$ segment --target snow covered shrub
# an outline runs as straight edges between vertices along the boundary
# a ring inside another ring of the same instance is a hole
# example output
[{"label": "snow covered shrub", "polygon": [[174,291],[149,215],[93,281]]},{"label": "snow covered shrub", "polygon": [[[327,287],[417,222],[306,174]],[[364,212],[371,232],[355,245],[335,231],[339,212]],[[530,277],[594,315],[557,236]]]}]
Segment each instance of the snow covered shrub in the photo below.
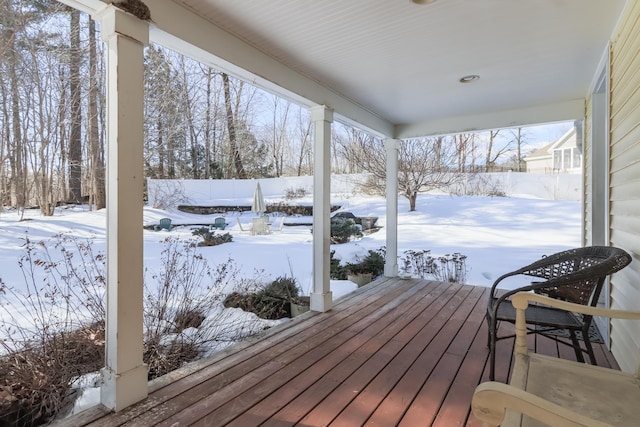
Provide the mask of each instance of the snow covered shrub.
[{"label": "snow covered shrub", "polygon": [[466,282],[467,274],[466,260],[467,256],[459,253],[453,253],[438,257],[437,262],[439,265],[434,272],[434,276],[436,280],[447,282],[464,284]]},{"label": "snow covered shrub", "polygon": [[[104,366],[106,265],[104,254],[94,251],[92,242],[62,234],[49,241],[34,242],[25,237],[24,254],[18,261],[25,284],[19,288],[10,286],[0,279],[0,402],[0,425],[39,425],[47,422],[66,409],[76,395],[73,389],[75,383],[83,375],[97,371]],[[192,242],[168,238],[163,243],[160,268],[156,271],[145,270],[144,297],[144,361],[149,365],[149,379],[155,378],[201,356],[260,332],[274,325],[249,313],[225,311],[221,303],[230,283],[235,283],[238,270],[230,259],[211,268]]]},{"label": "snow covered shrub", "polygon": [[192,235],[202,237],[203,241],[199,242],[197,246],[215,246],[226,243],[232,242],[233,238],[231,234],[227,232],[223,234],[216,234],[215,231],[211,231],[209,227],[202,227],[192,230]]},{"label": "snow covered shrub", "polygon": [[0,305],[0,425],[39,425],[49,421],[70,403],[72,394],[72,382],[80,376],[97,370],[104,366],[104,260],[102,255],[94,253],[90,241],[77,240],[65,235],[57,235],[49,246],[44,242],[35,242],[25,237],[23,246],[25,254],[17,261],[23,272],[24,286],[22,290],[4,284],[0,285],[0,294],[6,295]]},{"label": "snow covered shrub", "polygon": [[164,247],[161,254],[161,263],[162,269],[156,272],[145,271],[144,338],[144,352],[143,359],[149,368],[149,380],[163,375],[202,355],[211,341],[215,341],[216,334],[200,329],[206,318],[217,311],[224,297],[225,288],[229,282],[233,281],[238,272],[231,259],[212,269],[197,248],[189,243],[170,237],[163,241]]},{"label": "snow covered shrub", "polygon": [[448,254],[438,257],[430,256],[430,250],[407,250],[401,259],[403,273],[415,275],[421,278],[426,278],[430,276],[435,280],[454,283],[465,283],[468,271],[466,265],[466,260],[467,256],[459,253]]},{"label": "snow covered shrub", "polygon": [[367,255],[361,258],[357,258],[355,262],[348,263],[343,267],[348,274],[363,274],[370,273],[374,279],[382,275],[384,271],[385,257],[386,248],[383,247],[377,250],[368,250]]},{"label": "snow covered shrub", "polygon": [[238,308],[248,312],[251,312],[263,319],[276,320],[291,316],[289,305],[290,302],[297,300],[300,291],[295,278],[283,277],[279,277],[260,289],[256,289],[251,292],[234,292],[227,297],[224,302],[225,307]]},{"label": "snow covered shrub", "polygon": [[285,200],[290,200],[302,198],[306,196],[307,192],[305,188],[304,187],[301,187],[297,188],[289,188],[285,189],[285,194],[284,196]]},{"label": "snow covered shrub", "polygon": [[334,257],[335,253],[335,250],[330,250],[330,278],[336,280],[347,280],[347,273],[344,266],[341,263],[340,259]]},{"label": "snow covered shrub", "polygon": [[354,238],[359,238],[363,235],[361,230],[353,219],[338,217],[332,217],[330,224],[331,231],[330,232],[331,243],[336,244],[340,244],[349,242]]},{"label": "snow covered shrub", "polygon": [[503,188],[503,184],[490,175],[484,174],[467,174],[464,180],[461,180],[448,188],[451,195],[462,196],[484,196],[505,197],[506,194]]}]

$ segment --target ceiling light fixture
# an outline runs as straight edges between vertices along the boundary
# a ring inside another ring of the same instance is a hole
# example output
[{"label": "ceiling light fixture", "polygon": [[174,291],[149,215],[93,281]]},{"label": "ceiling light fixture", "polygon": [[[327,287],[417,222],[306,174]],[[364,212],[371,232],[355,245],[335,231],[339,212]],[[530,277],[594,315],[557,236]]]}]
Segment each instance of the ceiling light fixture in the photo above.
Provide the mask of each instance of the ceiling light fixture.
[{"label": "ceiling light fixture", "polygon": [[480,79],[480,77],[481,76],[473,74],[475,75],[467,75],[460,78],[459,81],[461,83],[470,83],[476,81]]},{"label": "ceiling light fixture", "polygon": [[436,1],[437,0],[412,0],[413,3],[420,5],[424,5],[432,3]]}]

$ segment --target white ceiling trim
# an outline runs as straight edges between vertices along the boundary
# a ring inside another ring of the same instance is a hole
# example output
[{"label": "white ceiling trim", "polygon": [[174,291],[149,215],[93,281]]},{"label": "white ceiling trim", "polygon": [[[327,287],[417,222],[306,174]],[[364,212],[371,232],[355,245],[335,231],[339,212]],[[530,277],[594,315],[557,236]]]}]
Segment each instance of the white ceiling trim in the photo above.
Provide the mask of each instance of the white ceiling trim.
[{"label": "white ceiling trim", "polygon": [[407,125],[397,125],[395,133],[397,138],[402,139],[420,137],[426,135],[445,135],[458,133],[525,126],[555,122],[583,119],[585,111],[585,99],[577,99],[570,101],[536,106],[505,111],[493,111],[488,113],[470,116],[450,117]]}]

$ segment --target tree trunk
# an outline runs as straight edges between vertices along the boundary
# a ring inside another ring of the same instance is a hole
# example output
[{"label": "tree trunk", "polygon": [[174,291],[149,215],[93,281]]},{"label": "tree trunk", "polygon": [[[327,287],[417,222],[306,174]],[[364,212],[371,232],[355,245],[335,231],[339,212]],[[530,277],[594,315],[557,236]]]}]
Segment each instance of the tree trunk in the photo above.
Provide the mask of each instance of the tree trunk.
[{"label": "tree trunk", "polygon": [[24,161],[23,150],[24,150],[21,130],[20,99],[17,68],[18,56],[15,50],[15,36],[12,36],[10,44],[8,48],[11,98],[12,118],[12,125],[13,141],[10,140],[9,161],[13,179],[12,182],[12,205],[23,212],[26,205],[26,175]]},{"label": "tree trunk", "polygon": [[0,102],[2,106],[2,126],[0,138],[0,212],[2,212],[8,187],[5,169],[5,161],[8,157],[8,147],[7,147],[11,135],[9,123],[10,123],[9,116],[6,88],[4,80],[0,80],[0,96],[1,94]]},{"label": "tree trunk", "polygon": [[89,143],[91,151],[92,179],[91,185],[92,193],[96,210],[106,208],[105,176],[105,166],[100,142],[99,133],[98,99],[101,80],[98,76],[97,71],[96,29],[94,19],[89,19],[89,78],[90,78],[88,111],[89,119]]},{"label": "tree trunk", "polygon": [[486,153],[485,164],[485,172],[489,172],[491,163],[491,154],[493,146],[495,135],[492,130],[489,133],[489,139]]},{"label": "tree trunk", "polygon": [[418,193],[414,191],[413,193],[412,191],[408,198],[409,200],[410,209],[408,210],[411,212],[416,211],[416,202]]},{"label": "tree trunk", "polygon": [[223,82],[227,124],[229,136],[230,149],[236,171],[237,178],[242,179],[246,179],[246,173],[244,169],[241,157],[237,146],[235,121],[231,104],[231,98],[229,84],[229,77],[226,73],[222,73]]},{"label": "tree trunk", "polygon": [[71,119],[71,125],[69,139],[69,188],[68,201],[75,203],[80,203],[82,199],[82,156],[81,135],[82,117],[81,104],[80,63],[81,62],[79,24],[80,12],[76,10],[71,11],[70,28],[70,59],[69,72]]},{"label": "tree trunk", "polygon": [[522,128],[517,128],[517,170],[518,172],[522,172],[522,165],[523,161],[522,160],[521,148],[522,142]]},{"label": "tree trunk", "polygon": [[157,123],[158,137],[157,145],[158,153],[158,162],[157,177],[161,179],[166,179],[165,172],[165,160],[166,162],[163,134],[163,128],[162,121],[160,118]]},{"label": "tree trunk", "polygon": [[211,116],[212,112],[211,103],[211,93],[212,71],[210,67],[206,67],[206,97],[205,120],[205,134],[204,161],[205,163],[204,178],[207,179],[211,178],[211,165],[212,161],[211,152],[212,147],[211,140],[211,131],[212,123]]}]

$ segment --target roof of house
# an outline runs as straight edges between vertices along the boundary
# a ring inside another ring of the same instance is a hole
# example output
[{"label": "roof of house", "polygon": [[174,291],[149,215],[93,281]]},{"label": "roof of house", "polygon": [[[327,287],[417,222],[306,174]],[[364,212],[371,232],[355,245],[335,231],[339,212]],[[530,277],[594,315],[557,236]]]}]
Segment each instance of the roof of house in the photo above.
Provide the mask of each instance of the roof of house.
[{"label": "roof of house", "polygon": [[554,150],[559,148],[567,144],[571,144],[575,145],[576,131],[575,127],[571,127],[566,133],[556,140],[533,152],[524,158],[525,163],[527,161],[538,160],[548,158],[552,156]]}]

